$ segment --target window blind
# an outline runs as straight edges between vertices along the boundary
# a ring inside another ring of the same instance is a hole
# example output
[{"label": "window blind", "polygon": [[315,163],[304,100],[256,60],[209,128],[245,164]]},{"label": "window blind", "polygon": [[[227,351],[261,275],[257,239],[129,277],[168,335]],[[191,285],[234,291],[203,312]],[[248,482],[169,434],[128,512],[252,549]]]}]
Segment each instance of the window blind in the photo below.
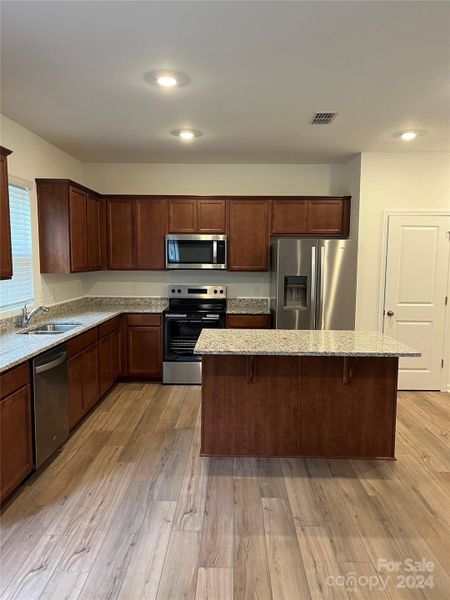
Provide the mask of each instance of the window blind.
[{"label": "window blind", "polygon": [[4,311],[19,307],[26,303],[34,301],[32,245],[31,211],[29,190],[25,187],[9,184],[9,193],[11,230],[13,265],[13,277],[9,280],[0,281],[0,310]]}]

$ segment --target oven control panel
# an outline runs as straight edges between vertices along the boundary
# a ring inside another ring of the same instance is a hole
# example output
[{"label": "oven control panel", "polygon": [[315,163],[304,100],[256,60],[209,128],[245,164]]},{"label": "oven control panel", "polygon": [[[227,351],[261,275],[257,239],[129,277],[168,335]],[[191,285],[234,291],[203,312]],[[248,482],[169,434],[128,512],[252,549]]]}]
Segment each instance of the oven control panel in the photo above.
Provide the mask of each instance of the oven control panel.
[{"label": "oven control panel", "polygon": [[218,285],[214,286],[196,285],[179,285],[176,284],[168,286],[168,294],[169,298],[186,298],[199,299],[226,298],[226,286],[222,286]]}]

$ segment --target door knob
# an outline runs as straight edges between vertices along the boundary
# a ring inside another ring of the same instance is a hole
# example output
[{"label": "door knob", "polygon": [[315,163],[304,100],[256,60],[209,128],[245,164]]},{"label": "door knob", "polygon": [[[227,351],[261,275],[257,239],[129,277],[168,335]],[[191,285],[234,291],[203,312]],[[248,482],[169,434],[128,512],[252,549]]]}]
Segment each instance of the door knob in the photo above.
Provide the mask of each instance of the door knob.
[{"label": "door knob", "polygon": [[391,317],[394,316],[395,312],[394,314],[394,311],[390,310],[388,311],[387,312],[387,316]]}]

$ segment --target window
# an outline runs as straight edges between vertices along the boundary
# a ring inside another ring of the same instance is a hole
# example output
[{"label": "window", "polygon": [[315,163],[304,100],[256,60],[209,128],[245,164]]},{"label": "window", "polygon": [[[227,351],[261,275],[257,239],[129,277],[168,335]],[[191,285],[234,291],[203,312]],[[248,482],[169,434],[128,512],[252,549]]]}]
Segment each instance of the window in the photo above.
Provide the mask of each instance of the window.
[{"label": "window", "polygon": [[32,245],[30,195],[26,187],[9,184],[10,217],[12,244],[13,266],[13,277],[9,280],[0,281],[0,310],[5,311],[22,306],[26,303],[34,301]]}]

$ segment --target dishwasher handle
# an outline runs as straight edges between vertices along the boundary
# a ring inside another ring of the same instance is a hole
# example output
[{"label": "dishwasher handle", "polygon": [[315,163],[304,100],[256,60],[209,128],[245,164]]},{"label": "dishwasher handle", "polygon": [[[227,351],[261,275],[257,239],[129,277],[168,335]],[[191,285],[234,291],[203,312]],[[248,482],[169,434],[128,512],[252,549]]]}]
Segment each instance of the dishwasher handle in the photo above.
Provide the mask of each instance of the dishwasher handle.
[{"label": "dishwasher handle", "polygon": [[35,373],[38,374],[48,371],[58,366],[65,361],[67,356],[67,352],[65,351],[64,351],[53,360],[45,364],[38,366],[35,367]]}]

